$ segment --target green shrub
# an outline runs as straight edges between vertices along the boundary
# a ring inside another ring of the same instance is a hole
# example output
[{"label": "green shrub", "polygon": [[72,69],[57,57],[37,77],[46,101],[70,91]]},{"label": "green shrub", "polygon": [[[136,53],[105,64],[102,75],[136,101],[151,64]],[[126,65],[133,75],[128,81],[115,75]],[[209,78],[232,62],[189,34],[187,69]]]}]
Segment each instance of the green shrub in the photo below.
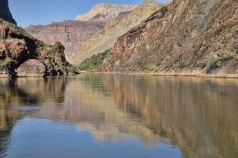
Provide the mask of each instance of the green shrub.
[{"label": "green shrub", "polygon": [[211,70],[219,67],[222,66],[222,63],[232,59],[234,58],[234,54],[228,53],[224,55],[216,59],[215,59],[208,65],[207,70],[208,71],[210,71]]},{"label": "green shrub", "polygon": [[178,67],[180,68],[184,68],[186,65],[187,64],[182,61],[180,61]]},{"label": "green shrub", "polygon": [[158,69],[160,65],[160,63],[156,63],[155,65],[153,64],[148,64],[145,66],[144,67],[144,68],[143,72],[148,73],[158,70]]},{"label": "green shrub", "polygon": [[54,47],[45,46],[44,48],[47,52],[48,55],[51,55],[52,54],[54,49],[52,48]]},{"label": "green shrub", "polygon": [[182,47],[182,45],[178,40],[177,45],[180,47]]},{"label": "green shrub", "polygon": [[109,49],[105,51],[96,55],[94,55],[89,59],[85,59],[84,62],[83,62],[77,67],[81,70],[84,70],[89,71],[101,65],[108,54],[109,53],[111,52],[111,49]]},{"label": "green shrub", "polygon": [[7,57],[1,62],[0,66],[5,66],[12,61],[12,58],[8,57]]}]

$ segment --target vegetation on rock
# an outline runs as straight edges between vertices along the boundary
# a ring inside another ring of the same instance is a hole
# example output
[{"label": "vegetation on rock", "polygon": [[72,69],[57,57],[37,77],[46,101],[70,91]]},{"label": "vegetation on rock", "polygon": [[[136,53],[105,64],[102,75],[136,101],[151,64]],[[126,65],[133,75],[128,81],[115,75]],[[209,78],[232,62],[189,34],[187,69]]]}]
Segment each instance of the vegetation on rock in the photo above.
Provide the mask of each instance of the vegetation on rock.
[{"label": "vegetation on rock", "polygon": [[94,55],[90,58],[89,59],[85,59],[84,62],[81,63],[78,67],[78,69],[83,70],[90,71],[96,68],[97,67],[98,67],[102,64],[104,60],[111,51],[110,49],[109,49],[105,51],[96,55]]}]

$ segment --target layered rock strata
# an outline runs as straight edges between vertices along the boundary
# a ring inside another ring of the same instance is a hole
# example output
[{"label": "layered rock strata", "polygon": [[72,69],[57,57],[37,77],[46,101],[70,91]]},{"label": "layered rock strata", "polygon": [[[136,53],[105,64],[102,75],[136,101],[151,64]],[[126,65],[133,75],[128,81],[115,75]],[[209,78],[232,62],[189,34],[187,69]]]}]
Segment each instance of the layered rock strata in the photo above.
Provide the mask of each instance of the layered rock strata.
[{"label": "layered rock strata", "polygon": [[25,28],[26,31],[36,38],[41,40],[48,44],[53,44],[58,41],[60,41],[65,47],[65,51],[66,57],[70,56],[75,52],[77,52],[80,47],[82,42],[87,40],[93,36],[94,34],[98,33],[105,27],[105,23],[99,23],[91,21],[64,21],[62,22],[54,22],[48,25],[42,26],[44,25],[36,25],[38,26],[30,25],[29,27]]},{"label": "layered rock strata", "polygon": [[85,14],[81,15],[77,15],[75,19],[75,20],[86,21],[95,21],[104,23],[108,23],[109,22],[118,16],[122,12],[132,11],[137,5],[133,5],[115,4],[101,3],[92,7],[90,11]]}]

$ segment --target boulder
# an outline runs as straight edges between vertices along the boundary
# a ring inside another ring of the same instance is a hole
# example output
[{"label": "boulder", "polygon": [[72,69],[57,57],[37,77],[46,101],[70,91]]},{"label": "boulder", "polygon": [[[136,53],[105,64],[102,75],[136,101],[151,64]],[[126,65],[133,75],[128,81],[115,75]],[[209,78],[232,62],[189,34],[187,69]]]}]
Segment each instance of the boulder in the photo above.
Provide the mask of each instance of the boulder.
[{"label": "boulder", "polygon": [[44,76],[46,71],[46,69],[45,65],[38,60],[34,59],[30,59],[28,60],[22,64],[16,69],[17,75],[17,76],[21,77],[28,76]]}]

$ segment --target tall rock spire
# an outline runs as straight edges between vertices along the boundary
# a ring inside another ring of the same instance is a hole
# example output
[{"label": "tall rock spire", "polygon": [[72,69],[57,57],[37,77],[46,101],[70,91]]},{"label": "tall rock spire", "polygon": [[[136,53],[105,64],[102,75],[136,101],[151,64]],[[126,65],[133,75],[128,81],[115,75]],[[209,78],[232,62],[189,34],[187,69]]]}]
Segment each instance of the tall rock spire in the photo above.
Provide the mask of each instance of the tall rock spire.
[{"label": "tall rock spire", "polygon": [[14,24],[17,24],[15,20],[14,18],[13,20],[13,18],[8,5],[8,0],[0,0],[0,18],[2,18],[4,20]]}]

